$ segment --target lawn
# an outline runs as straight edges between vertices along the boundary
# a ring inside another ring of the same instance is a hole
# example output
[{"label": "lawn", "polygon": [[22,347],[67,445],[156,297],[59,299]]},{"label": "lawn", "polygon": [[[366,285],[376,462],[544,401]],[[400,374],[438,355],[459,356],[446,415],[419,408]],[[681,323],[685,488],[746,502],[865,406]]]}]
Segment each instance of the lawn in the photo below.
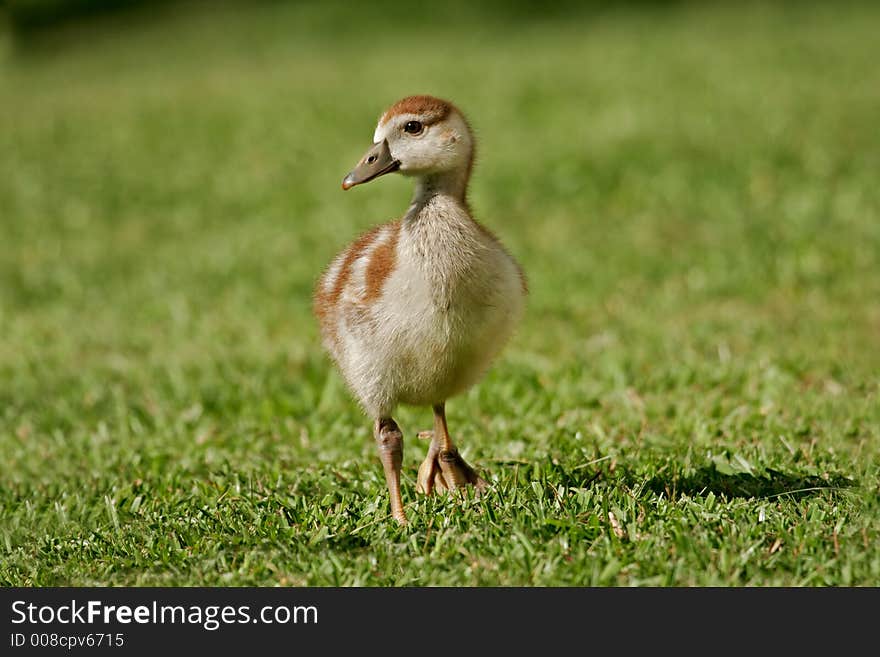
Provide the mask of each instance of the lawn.
[{"label": "lawn", "polygon": [[[0,585],[880,586],[880,71],[880,5],[864,3],[640,3],[561,8],[540,16],[454,4],[421,9],[229,2],[162,6],[73,23],[18,39],[0,35]],[[423,498],[415,493],[416,471],[427,447],[414,436],[431,425],[430,409],[402,408],[396,416],[406,436],[403,489],[410,525],[393,522],[370,425],[321,351],[310,307],[311,287],[326,262],[358,233],[405,210],[412,182],[393,175],[343,194],[339,183],[370,142],[376,118],[388,104],[413,92],[451,98],[469,116],[480,142],[470,197],[476,216],[500,236],[528,273],[531,292],[523,326],[481,385],[448,403],[450,428],[464,455],[492,484],[484,496]]]}]

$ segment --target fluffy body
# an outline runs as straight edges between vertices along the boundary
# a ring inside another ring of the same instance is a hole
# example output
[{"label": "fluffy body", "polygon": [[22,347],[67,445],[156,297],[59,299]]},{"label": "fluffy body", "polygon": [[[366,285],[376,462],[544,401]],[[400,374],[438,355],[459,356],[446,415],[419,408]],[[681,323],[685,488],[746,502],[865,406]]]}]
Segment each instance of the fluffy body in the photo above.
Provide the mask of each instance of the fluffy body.
[{"label": "fluffy body", "polygon": [[512,334],[524,311],[525,283],[520,267],[491,233],[471,218],[466,205],[452,195],[430,192],[417,198],[406,215],[400,220],[374,228],[340,253],[332,262],[319,281],[316,292],[316,308],[324,344],[366,412],[373,418],[389,417],[398,403],[433,406],[467,389],[481,377]]}]

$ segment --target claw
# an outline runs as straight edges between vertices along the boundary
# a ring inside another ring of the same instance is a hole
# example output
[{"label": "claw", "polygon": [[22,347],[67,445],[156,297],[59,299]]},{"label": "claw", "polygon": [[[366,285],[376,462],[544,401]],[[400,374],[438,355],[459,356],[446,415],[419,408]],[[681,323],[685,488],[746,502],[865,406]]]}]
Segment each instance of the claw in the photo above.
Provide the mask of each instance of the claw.
[{"label": "claw", "polygon": [[433,443],[426,457],[419,468],[417,484],[417,491],[429,495],[436,490],[441,493],[464,488],[469,485],[473,486],[478,494],[488,487],[487,482],[479,476],[471,466],[467,464],[457,451],[449,451],[441,452]]},{"label": "claw", "polygon": [[434,405],[434,431],[422,431],[417,434],[420,439],[430,439],[431,442],[425,459],[419,468],[417,483],[417,491],[429,495],[434,491],[445,492],[464,488],[469,485],[473,486],[478,494],[489,486],[460,455],[449,435],[446,421],[444,404]]}]

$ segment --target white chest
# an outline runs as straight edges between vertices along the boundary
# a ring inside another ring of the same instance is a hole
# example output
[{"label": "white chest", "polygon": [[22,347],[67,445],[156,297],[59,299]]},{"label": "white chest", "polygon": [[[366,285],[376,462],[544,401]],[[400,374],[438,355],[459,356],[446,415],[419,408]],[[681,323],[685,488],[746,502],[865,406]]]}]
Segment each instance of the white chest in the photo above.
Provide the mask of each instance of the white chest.
[{"label": "white chest", "polygon": [[524,296],[519,271],[514,261],[495,238],[483,230],[457,206],[432,207],[431,215],[405,219],[397,248],[397,267],[387,281],[377,310],[383,325],[383,343],[409,363],[429,359],[433,368],[460,368],[464,359],[479,364],[496,353],[494,343],[503,344],[522,314]]}]

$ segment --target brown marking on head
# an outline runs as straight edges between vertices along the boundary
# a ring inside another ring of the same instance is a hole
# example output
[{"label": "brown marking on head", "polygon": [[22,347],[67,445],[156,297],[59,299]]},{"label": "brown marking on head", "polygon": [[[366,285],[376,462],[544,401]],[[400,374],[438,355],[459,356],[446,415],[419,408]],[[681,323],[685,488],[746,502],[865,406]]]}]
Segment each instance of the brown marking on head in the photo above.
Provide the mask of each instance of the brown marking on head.
[{"label": "brown marking on head", "polygon": [[445,120],[452,112],[457,113],[464,123],[471,138],[471,151],[465,174],[465,182],[462,200],[467,207],[467,185],[472,173],[475,160],[476,146],[473,131],[467,119],[458,107],[449,101],[428,95],[413,95],[399,100],[386,110],[380,118],[379,125],[383,126],[396,116],[407,114],[418,115],[425,125],[430,125]]},{"label": "brown marking on head", "polygon": [[380,294],[386,280],[394,269],[396,262],[396,249],[401,225],[399,220],[388,225],[391,231],[387,240],[380,244],[372,250],[365,274],[365,294],[362,301],[368,303],[376,299]]},{"label": "brown marking on head", "polygon": [[384,125],[393,117],[405,114],[412,114],[422,116],[425,123],[433,123],[445,119],[450,113],[456,109],[452,103],[429,95],[414,95],[399,100],[386,110],[380,119],[380,125]]}]

